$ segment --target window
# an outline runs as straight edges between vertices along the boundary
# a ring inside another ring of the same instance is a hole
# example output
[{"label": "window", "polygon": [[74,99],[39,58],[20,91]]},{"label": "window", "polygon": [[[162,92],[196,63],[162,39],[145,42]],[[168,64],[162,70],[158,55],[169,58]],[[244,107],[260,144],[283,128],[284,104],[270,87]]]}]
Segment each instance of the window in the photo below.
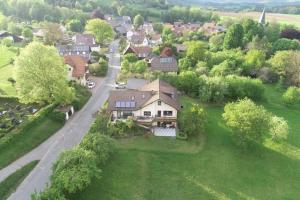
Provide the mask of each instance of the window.
[{"label": "window", "polygon": [[146,116],[150,117],[151,115],[151,111],[144,111],[144,116]]},{"label": "window", "polygon": [[163,115],[166,116],[172,116],[173,114],[173,112],[171,111],[163,111]]},{"label": "window", "polygon": [[158,101],[158,105],[160,106],[161,105],[161,101],[159,99]]}]

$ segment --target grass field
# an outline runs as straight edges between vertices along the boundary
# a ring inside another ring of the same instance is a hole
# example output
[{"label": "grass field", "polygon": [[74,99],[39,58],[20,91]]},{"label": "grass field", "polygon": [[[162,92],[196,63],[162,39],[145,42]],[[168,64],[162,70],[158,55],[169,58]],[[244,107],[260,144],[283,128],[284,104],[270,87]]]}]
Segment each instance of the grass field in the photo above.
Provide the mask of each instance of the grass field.
[{"label": "grass field", "polygon": [[[18,136],[14,138],[14,140],[9,143],[5,145],[2,145],[0,151],[0,169],[4,168],[6,166],[33,149],[47,139],[53,134],[57,131],[63,126],[63,122],[58,122],[53,120],[48,117],[46,117],[43,119],[37,124],[33,126],[27,130],[18,134]],[[9,134],[13,134],[14,132],[13,131]]]},{"label": "grass field", "polygon": [[[299,199],[300,193],[299,187],[300,173],[300,125],[299,121],[300,111],[300,106],[287,108],[282,104],[280,96],[283,91],[278,91],[273,87],[267,86],[267,101],[262,103],[269,111],[288,120],[290,127],[290,134],[288,140],[279,144],[268,141],[262,146],[251,152],[243,153],[234,145],[229,132],[221,118],[223,111],[223,106],[206,106],[208,117],[208,122],[205,137],[201,137],[187,141],[182,141],[169,138],[151,138],[142,137],[123,140],[119,140],[117,151],[103,169],[103,177],[99,180],[94,180],[90,187],[82,193],[76,195],[71,199],[82,200],[179,200],[185,199],[192,200],[207,199],[228,200],[294,200]],[[187,109],[192,100],[183,97],[183,103]]]},{"label": "grass field", "polygon": [[15,70],[16,70],[15,66],[9,64],[11,60],[12,59],[16,56],[16,52],[17,52],[16,48],[10,47],[12,48],[3,47],[5,46],[0,46],[0,95],[15,96],[16,96],[16,90],[12,85],[11,83],[6,80],[9,78],[14,78],[15,80]]},{"label": "grass field", "polygon": [[[277,14],[279,13],[266,13],[266,20],[269,22],[277,22],[283,24],[291,24],[296,26],[300,28],[300,15],[279,14]],[[232,12],[216,12],[222,17],[227,17],[236,18],[249,17],[256,20],[259,20],[261,13],[259,12],[242,12],[238,13]]]},{"label": "grass field", "polygon": [[0,200],[4,200],[8,198],[16,189],[19,185],[26,177],[30,172],[38,163],[38,161],[33,161],[23,167],[12,174],[8,177],[2,182],[0,184]]}]

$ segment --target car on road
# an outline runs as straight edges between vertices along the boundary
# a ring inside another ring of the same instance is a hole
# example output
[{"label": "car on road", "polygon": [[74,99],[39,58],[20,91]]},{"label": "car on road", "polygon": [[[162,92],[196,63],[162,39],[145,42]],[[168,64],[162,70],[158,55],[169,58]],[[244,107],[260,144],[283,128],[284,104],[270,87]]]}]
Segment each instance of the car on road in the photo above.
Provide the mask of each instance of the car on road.
[{"label": "car on road", "polygon": [[96,84],[94,83],[96,82],[91,81],[87,81],[87,87],[90,89],[94,88]]},{"label": "car on road", "polygon": [[118,89],[126,89],[126,84],[124,83],[116,83],[116,84],[115,88]]}]

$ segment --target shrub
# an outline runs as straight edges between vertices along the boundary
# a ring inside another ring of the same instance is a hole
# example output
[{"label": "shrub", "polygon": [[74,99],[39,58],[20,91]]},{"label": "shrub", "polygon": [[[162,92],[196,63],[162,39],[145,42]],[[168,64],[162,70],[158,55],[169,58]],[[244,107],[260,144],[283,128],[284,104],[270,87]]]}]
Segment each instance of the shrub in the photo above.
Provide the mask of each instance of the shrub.
[{"label": "shrub", "polygon": [[264,94],[264,87],[261,81],[257,79],[253,79],[244,77],[233,76],[229,76],[225,78],[225,80],[228,85],[228,90],[227,97],[225,97],[229,100],[234,100],[241,99],[247,97],[253,100],[260,100],[263,98]]},{"label": "shrub", "polygon": [[5,37],[7,38],[3,38],[1,41],[1,44],[4,46],[9,47],[13,45],[13,39],[8,37]]},{"label": "shrub", "polygon": [[206,114],[204,110],[201,106],[197,104],[193,104],[190,108],[185,110],[181,113],[180,112],[179,121],[179,130],[188,136],[197,135],[203,132],[204,131],[204,127],[206,120]]},{"label": "shrub", "polygon": [[296,87],[292,86],[293,87],[289,87],[283,95],[282,98],[283,98],[283,102],[288,105],[296,104],[300,102],[300,89]]},{"label": "shrub", "polygon": [[80,147],[86,150],[95,152],[96,155],[99,163],[105,163],[105,162],[113,151],[114,149],[114,140],[109,137],[105,135],[103,135],[99,132],[95,133],[88,133],[81,142],[80,145]]},{"label": "shrub", "polygon": [[200,90],[199,95],[200,100],[204,102],[208,102],[219,103],[224,101],[228,91],[228,85],[224,80],[224,78],[218,77],[204,77],[202,86],[200,86]]},{"label": "shrub", "polygon": [[223,118],[225,121],[227,126],[232,129],[233,137],[234,135],[235,140],[239,146],[247,147],[250,141],[254,141],[260,143],[263,141],[263,136],[268,132],[269,126],[270,116],[265,109],[261,106],[257,106],[254,102],[249,99],[244,99],[236,102],[226,104],[224,109]]},{"label": "shrub", "polygon": [[57,110],[52,111],[54,112],[49,113],[49,117],[54,120],[60,122],[65,122],[65,117],[66,119],[65,113],[61,112]]},{"label": "shrub", "polygon": [[91,182],[94,177],[100,177],[101,170],[98,167],[98,162],[96,154],[92,151],[88,151],[78,147],[71,150],[68,150],[62,153],[59,158],[53,166],[53,174],[51,177],[51,181],[53,186],[59,188],[62,192],[66,194],[66,195],[81,191],[87,187]]},{"label": "shrub", "polygon": [[108,62],[102,58],[100,58],[99,63],[95,63],[90,65],[89,68],[90,73],[96,76],[106,76],[108,69]]},{"label": "shrub", "polygon": [[75,93],[75,98],[72,103],[72,104],[74,107],[74,109],[78,111],[79,110],[84,106],[89,99],[91,95],[91,92],[84,86],[76,84],[74,84],[73,87],[74,87],[76,92]]}]

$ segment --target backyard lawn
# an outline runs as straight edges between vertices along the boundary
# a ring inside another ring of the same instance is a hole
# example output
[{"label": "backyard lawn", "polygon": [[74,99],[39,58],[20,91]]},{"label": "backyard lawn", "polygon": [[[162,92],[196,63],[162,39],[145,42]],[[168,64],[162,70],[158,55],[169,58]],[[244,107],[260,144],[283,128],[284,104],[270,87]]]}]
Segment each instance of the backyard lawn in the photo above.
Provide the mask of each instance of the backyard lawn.
[{"label": "backyard lawn", "polygon": [[[78,200],[158,200],[180,200],[185,199],[194,200],[205,199],[234,200],[238,199],[245,200],[292,200],[299,199],[300,193],[299,187],[300,173],[300,125],[299,121],[300,111],[300,106],[288,108],[282,105],[280,96],[282,91],[276,91],[274,87],[266,86],[267,98],[262,104],[271,112],[288,120],[290,127],[290,134],[288,140],[280,144],[275,144],[269,140],[262,146],[253,151],[243,153],[235,146],[221,117],[223,110],[223,106],[205,106],[208,114],[208,122],[205,136],[194,138],[189,141],[184,141],[167,138],[141,137],[119,140],[117,150],[103,170],[102,179],[94,181],[88,189],[72,198]],[[183,104],[186,109],[193,100],[183,97]]]},{"label": "backyard lawn", "polygon": [[30,172],[38,163],[38,161],[33,161],[23,167],[12,174],[8,177],[2,182],[0,184],[0,200],[4,200],[8,198],[16,189],[26,177]]},{"label": "backyard lawn", "polygon": [[6,80],[9,78],[14,78],[15,80],[15,70],[16,70],[15,66],[11,65],[10,63],[12,59],[16,56],[17,50],[17,49],[13,47],[9,48],[2,46],[0,46],[0,95],[15,96],[16,96],[16,90],[9,81]]}]

